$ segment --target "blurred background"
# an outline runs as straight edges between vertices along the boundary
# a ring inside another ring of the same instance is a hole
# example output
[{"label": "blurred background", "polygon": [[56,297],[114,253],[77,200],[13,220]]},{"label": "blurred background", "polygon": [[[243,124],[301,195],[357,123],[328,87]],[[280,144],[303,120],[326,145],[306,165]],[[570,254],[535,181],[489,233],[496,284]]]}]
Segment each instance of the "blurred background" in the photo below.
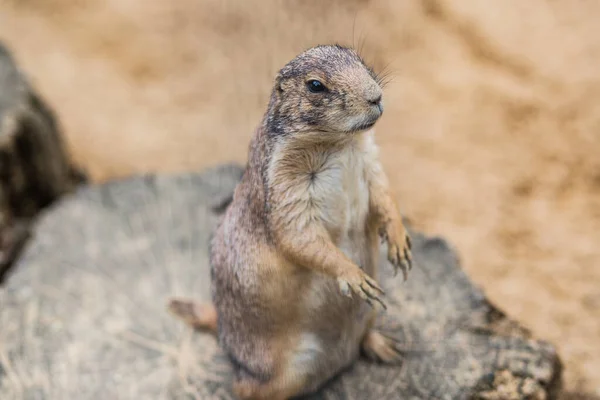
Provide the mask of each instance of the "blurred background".
[{"label": "blurred background", "polygon": [[99,182],[141,172],[197,170],[223,161],[245,161],[248,143],[265,109],[275,72],[297,53],[315,44],[336,42],[357,47],[376,70],[387,70],[393,79],[384,92],[386,111],[376,130],[382,158],[403,211],[415,226],[431,234],[442,234],[457,246],[466,270],[487,292],[492,301],[539,336],[556,344],[566,365],[565,375],[567,390],[600,394],[600,26],[600,2],[593,0],[301,0],[187,0],[169,1],[119,0],[0,0],[0,40],[4,40],[35,86],[56,111],[74,159]]}]

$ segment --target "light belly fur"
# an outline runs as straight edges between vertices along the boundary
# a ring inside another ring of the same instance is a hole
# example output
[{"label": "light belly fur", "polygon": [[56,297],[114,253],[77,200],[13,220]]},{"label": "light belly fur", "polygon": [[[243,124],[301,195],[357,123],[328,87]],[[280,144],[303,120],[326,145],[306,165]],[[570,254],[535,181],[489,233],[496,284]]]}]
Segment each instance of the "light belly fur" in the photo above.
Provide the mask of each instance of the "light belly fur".
[{"label": "light belly fur", "polygon": [[[372,314],[372,308],[354,294],[352,298],[343,296],[335,279],[318,273],[313,273],[306,299],[311,320],[307,321],[302,334],[299,339],[297,351],[293,361],[302,365],[295,365],[306,371],[313,388],[319,385],[332,373],[350,364],[358,355],[361,340],[366,330]],[[316,177],[311,197],[321,206],[319,216],[330,233],[335,244],[357,265],[363,267],[368,274],[373,274],[371,239],[366,225],[369,211],[369,192],[364,170],[364,152],[359,143],[344,148],[330,157]],[[330,321],[336,321],[333,326]]]}]

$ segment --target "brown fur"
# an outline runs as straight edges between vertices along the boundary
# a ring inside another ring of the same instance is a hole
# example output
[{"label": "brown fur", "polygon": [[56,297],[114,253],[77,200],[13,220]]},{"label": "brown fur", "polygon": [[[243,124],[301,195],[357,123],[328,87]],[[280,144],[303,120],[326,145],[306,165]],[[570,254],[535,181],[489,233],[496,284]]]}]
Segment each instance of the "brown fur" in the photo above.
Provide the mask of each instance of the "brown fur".
[{"label": "brown fur", "polygon": [[[171,308],[194,326],[211,328],[213,319],[201,314],[218,315],[216,331],[221,345],[232,361],[236,374],[234,389],[240,399],[284,399],[313,391],[353,362],[362,348],[366,356],[386,362],[398,361],[393,341],[372,330],[375,313],[369,305],[384,304],[377,280],[379,237],[387,239],[389,260],[396,269],[402,268],[405,276],[411,264],[409,240],[396,205],[389,193],[386,177],[379,162],[372,127],[382,113],[381,89],[376,76],[353,50],[337,46],[318,46],[303,53],[286,65],[278,74],[269,106],[262,123],[251,143],[247,168],[211,244],[211,258],[214,311],[191,304]],[[326,86],[326,92],[312,93],[306,83],[316,78]]]}]

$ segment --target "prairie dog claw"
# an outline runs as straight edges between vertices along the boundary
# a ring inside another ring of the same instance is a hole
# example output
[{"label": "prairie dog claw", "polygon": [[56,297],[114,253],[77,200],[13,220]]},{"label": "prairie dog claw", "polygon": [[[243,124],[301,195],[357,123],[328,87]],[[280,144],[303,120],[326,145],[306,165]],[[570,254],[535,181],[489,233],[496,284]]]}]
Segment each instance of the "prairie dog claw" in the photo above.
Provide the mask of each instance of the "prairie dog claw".
[{"label": "prairie dog claw", "polygon": [[413,260],[411,250],[412,245],[411,240],[403,225],[400,223],[389,223],[381,232],[382,239],[388,243],[388,259],[394,268],[394,276],[396,276],[399,269],[402,270],[404,282],[408,279],[408,273],[412,268]]},{"label": "prairie dog claw", "polygon": [[382,307],[383,309],[387,309],[387,307],[381,298],[384,292],[374,279],[369,276],[360,268],[356,267],[357,268],[338,277],[338,283],[342,294],[351,297],[351,292],[355,293],[374,308],[374,302],[378,302]]}]

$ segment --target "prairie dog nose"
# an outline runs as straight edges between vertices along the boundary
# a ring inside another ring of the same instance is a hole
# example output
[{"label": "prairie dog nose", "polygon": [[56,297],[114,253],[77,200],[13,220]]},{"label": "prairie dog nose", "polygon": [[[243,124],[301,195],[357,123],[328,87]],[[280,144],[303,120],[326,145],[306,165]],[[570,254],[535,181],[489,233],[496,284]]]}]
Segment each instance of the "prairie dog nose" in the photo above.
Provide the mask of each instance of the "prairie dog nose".
[{"label": "prairie dog nose", "polygon": [[365,100],[371,104],[375,105],[381,101],[383,92],[379,85],[375,81],[371,80],[363,86],[363,95]]},{"label": "prairie dog nose", "polygon": [[374,81],[373,84],[368,87],[365,94],[365,98],[368,103],[372,106],[378,107],[380,113],[384,112],[383,111],[382,98],[382,94],[383,94],[381,89]]},{"label": "prairie dog nose", "polygon": [[377,94],[375,95],[374,95],[369,98],[368,97],[368,102],[373,105],[379,105],[380,102],[381,104],[382,96],[381,94]]},{"label": "prairie dog nose", "polygon": [[367,97],[367,100],[370,105],[378,108],[380,114],[384,113],[383,112],[383,108],[382,97],[381,91],[377,91],[379,92],[374,93],[369,97]]}]

